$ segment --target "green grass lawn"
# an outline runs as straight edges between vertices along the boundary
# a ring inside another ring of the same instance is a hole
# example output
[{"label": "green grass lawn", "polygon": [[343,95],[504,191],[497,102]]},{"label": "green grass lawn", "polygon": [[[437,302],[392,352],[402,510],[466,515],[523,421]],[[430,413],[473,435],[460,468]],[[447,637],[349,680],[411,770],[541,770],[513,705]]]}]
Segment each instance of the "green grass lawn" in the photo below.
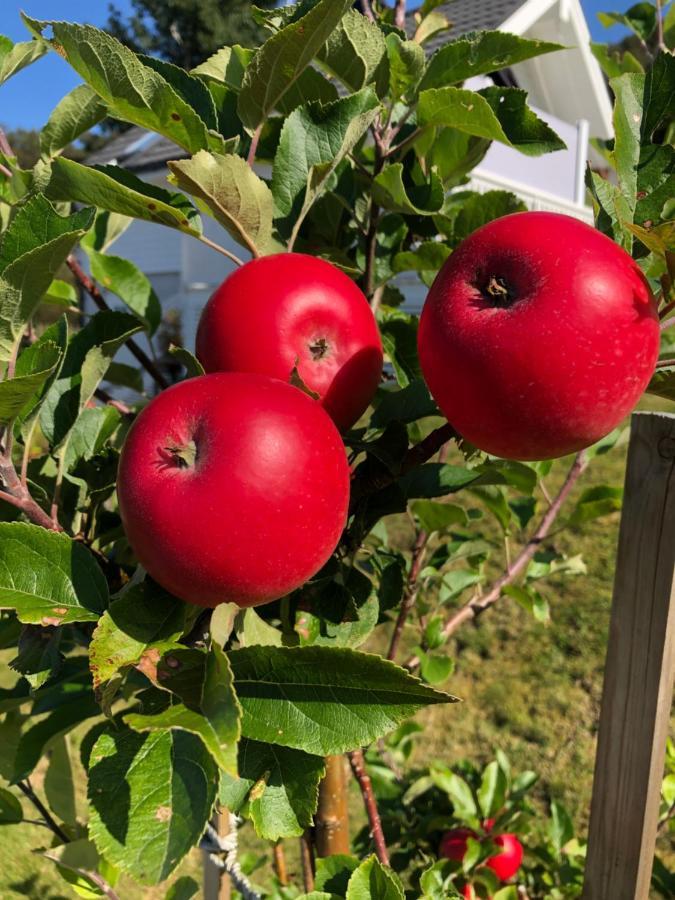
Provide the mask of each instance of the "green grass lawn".
[{"label": "green grass lawn", "polygon": [[[542,775],[539,798],[555,797],[567,804],[583,834],[587,823],[592,783],[596,728],[601,694],[619,516],[614,514],[577,533],[562,532],[554,538],[557,549],[573,554],[582,553],[588,567],[588,575],[549,583],[544,590],[551,605],[552,621],[548,626],[539,624],[512,601],[504,597],[474,625],[467,626],[458,634],[456,671],[445,687],[463,699],[464,703],[434,707],[418,716],[426,732],[415,753],[414,764],[422,765],[434,758],[450,764],[465,756],[480,763],[489,760],[498,746],[508,754],[515,769],[532,768]],[[35,900],[57,900],[74,896],[52,871],[51,864],[31,852],[50,838],[47,831],[28,825],[3,828],[0,846],[0,899],[31,898]],[[583,488],[595,483],[622,484],[626,448],[620,448],[596,461],[584,479]],[[125,900],[162,898],[166,889],[139,889],[125,882],[120,891]],[[200,859],[196,850],[181,867],[181,873],[198,874]],[[6,668],[7,654],[0,658],[0,684],[12,683],[13,677]],[[248,825],[241,833],[242,845],[260,848]],[[354,831],[362,821],[358,795],[353,795]],[[288,847],[289,870],[298,871],[295,847]],[[42,770],[34,780],[39,786]]]}]

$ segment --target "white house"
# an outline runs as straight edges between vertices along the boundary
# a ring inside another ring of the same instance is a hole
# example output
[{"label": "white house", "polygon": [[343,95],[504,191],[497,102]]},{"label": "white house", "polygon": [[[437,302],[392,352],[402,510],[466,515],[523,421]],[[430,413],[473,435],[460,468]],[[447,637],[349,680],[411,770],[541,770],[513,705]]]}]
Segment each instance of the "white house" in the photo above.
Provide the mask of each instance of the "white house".
[{"label": "white house", "polygon": [[[442,6],[454,29],[439,34],[426,45],[429,53],[450,39],[472,30],[497,29],[527,37],[559,42],[569,49],[523,62],[490,77],[499,84],[526,88],[531,104],[565,141],[567,149],[534,159],[502,145],[494,143],[482,162],[474,171],[468,188],[479,191],[503,188],[520,196],[529,208],[563,212],[591,222],[593,213],[585,203],[584,174],[587,160],[592,157],[588,134],[608,139],[612,131],[610,98],[600,69],[589,48],[590,35],[579,0],[455,0]],[[150,278],[166,309],[176,309],[181,315],[185,345],[192,349],[199,313],[209,295],[233,267],[226,258],[186,235],[149,223],[135,222],[114,246],[114,252],[135,262]],[[120,164],[147,180],[166,185],[166,161],[184,154],[167,140],[134,127],[88,158],[90,163]],[[401,276],[400,284],[412,309],[420,308],[425,291],[414,276]],[[218,224],[204,216],[205,234],[228,247],[232,243]],[[239,256],[243,251],[231,245]]]}]

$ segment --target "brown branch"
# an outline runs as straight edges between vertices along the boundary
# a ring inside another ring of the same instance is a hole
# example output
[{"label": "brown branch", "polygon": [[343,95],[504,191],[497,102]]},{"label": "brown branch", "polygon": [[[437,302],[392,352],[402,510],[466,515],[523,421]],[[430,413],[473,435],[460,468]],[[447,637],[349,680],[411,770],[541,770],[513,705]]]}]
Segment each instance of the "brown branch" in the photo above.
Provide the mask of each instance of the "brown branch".
[{"label": "brown branch", "polygon": [[359,749],[347,753],[353,773],[360,788],[367,816],[369,821],[371,835],[375,846],[375,850],[378,860],[384,865],[389,865],[389,859],[375,796],[372,787],[371,780],[366,770],[363,752]]},{"label": "brown branch", "polygon": [[311,893],[314,889],[314,882],[315,870],[312,835],[308,828],[300,838],[300,851],[303,881],[303,885],[305,893]]},{"label": "brown branch", "polygon": [[[505,587],[512,584],[529,563],[550,531],[562,507],[576,483],[588,465],[588,459],[584,450],[576,455],[562,486],[544,515],[539,525],[510,567],[495,581],[487,593],[472,599],[457,611],[446,623],[442,631],[444,638],[449,638],[466,622],[473,620],[499,600]],[[416,656],[406,663],[407,668],[416,668],[420,661]]]},{"label": "brown branch", "polygon": [[671,327],[675,324],[675,317],[671,318],[661,322],[660,327],[660,331],[664,331]]},{"label": "brown branch", "polygon": [[[72,254],[66,260],[68,267],[82,287],[89,295],[97,307],[103,311],[110,311],[111,308],[94,282],[84,271]],[[167,388],[170,384],[155,364],[136,342],[133,338],[129,338],[126,343],[131,353],[161,388]]]},{"label": "brown branch", "polygon": [[273,845],[274,869],[279,882],[283,886],[287,886],[289,883],[285,856],[282,841],[278,840]]},{"label": "brown branch", "polygon": [[131,416],[135,415],[134,411],[128,405],[121,401],[114,399],[108,392],[101,388],[95,390],[95,397],[107,405],[113,407],[123,416]]},{"label": "brown branch", "polygon": [[360,0],[360,4],[363,13],[370,21],[375,22],[375,17],[370,0]]},{"label": "brown branch", "polygon": [[10,179],[12,178],[12,174],[10,170],[2,164],[0,164],[0,174],[1,174],[7,178]]},{"label": "brown branch", "polygon": [[667,51],[667,49],[664,38],[664,27],[662,11],[662,0],[655,0],[657,12],[657,30],[658,48],[662,51]]},{"label": "brown branch", "polygon": [[396,0],[394,16],[394,23],[397,28],[405,31],[406,4],[406,0]]},{"label": "brown branch", "polygon": [[33,498],[26,484],[22,483],[11,460],[4,451],[0,456],[0,481],[5,489],[0,491],[0,498],[21,510],[30,522],[50,530],[62,531],[61,526],[52,520],[48,514],[41,508]]},{"label": "brown branch", "polygon": [[409,614],[415,603],[418,593],[418,580],[421,569],[428,536],[426,531],[420,530],[414,545],[410,569],[398,617],[393,631],[387,659],[394,661],[396,656],[400,640]]}]

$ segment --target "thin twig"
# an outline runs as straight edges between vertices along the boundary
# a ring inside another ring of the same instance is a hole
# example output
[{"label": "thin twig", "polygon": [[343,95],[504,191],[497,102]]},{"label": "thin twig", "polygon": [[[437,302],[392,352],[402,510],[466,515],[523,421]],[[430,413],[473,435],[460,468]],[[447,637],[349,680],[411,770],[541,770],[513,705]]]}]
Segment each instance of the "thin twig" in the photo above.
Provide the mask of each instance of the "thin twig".
[{"label": "thin twig", "polygon": [[411,564],[399,613],[392,635],[387,660],[395,660],[400,640],[409,614],[415,603],[418,593],[418,581],[428,537],[428,533],[424,530],[420,530],[416,539],[413,550]]},{"label": "thin twig", "polygon": [[278,840],[273,845],[274,866],[275,872],[280,884],[283,886],[287,886],[289,882],[285,856],[282,841]]},{"label": "thin twig", "polygon": [[135,413],[127,404],[112,397],[108,392],[101,388],[95,390],[95,397],[107,405],[117,410],[122,416],[133,416]]},{"label": "thin twig", "polygon": [[[82,287],[89,295],[99,309],[103,311],[111,311],[111,308],[94,282],[84,271],[72,254],[66,260],[68,267]],[[131,353],[161,388],[167,388],[170,384],[155,364],[136,342],[133,338],[128,338],[126,343]]]},{"label": "thin twig", "polygon": [[244,265],[244,261],[225,248],[205,236],[202,234],[197,237],[202,243],[223,255],[240,267]]},{"label": "thin twig", "polygon": [[657,18],[657,26],[658,48],[662,51],[667,51],[667,49],[664,38],[664,28],[662,10],[662,0],[656,0]]},{"label": "thin twig", "polygon": [[[511,584],[529,563],[549,533],[562,507],[579,478],[583,473],[588,464],[588,459],[584,450],[577,454],[559,491],[541,520],[539,525],[510,567],[494,583],[488,592],[473,598],[456,612],[446,623],[442,630],[443,637],[447,639],[455,633],[461,625],[476,618],[499,600],[505,587]],[[406,667],[412,669],[419,665],[419,658],[413,657],[406,663]]]},{"label": "thin twig", "polygon": [[257,151],[257,149],[264,123],[261,122],[254,131],[252,138],[247,158],[247,162],[250,167],[253,168]]},{"label": "thin twig", "polygon": [[0,128],[0,152],[4,154],[5,156],[15,158],[15,154],[11,146],[3,129]]},{"label": "thin twig", "polygon": [[61,452],[59,459],[57,472],[51,506],[50,513],[51,520],[56,530],[59,529],[58,514],[61,498],[62,487],[65,470],[65,453]]},{"label": "thin twig", "polygon": [[670,366],[675,365],[675,358],[671,358],[669,359],[659,359],[656,364],[656,368]]},{"label": "thin twig", "polygon": [[47,808],[35,793],[28,779],[24,782],[17,782],[17,786],[38,811],[43,818],[45,823],[62,843],[67,843],[71,840],[54,819]]},{"label": "thin twig", "polygon": [[394,23],[396,27],[402,30],[405,30],[406,4],[406,0],[396,0],[396,3],[394,15]]},{"label": "thin twig", "polygon": [[300,853],[302,870],[303,884],[305,893],[311,893],[314,889],[314,881],[315,869],[313,849],[313,842],[310,830],[305,830],[300,839]]},{"label": "thin twig", "polygon": [[370,0],[360,0],[360,4],[363,13],[370,21],[375,22],[375,17]]},{"label": "thin twig", "polygon": [[6,167],[2,164],[0,164],[0,174],[9,179],[13,178],[12,177],[12,172]]},{"label": "thin twig", "polygon": [[671,318],[661,322],[660,327],[660,331],[664,331],[671,327],[675,324],[675,317]]},{"label": "thin twig", "polygon": [[376,800],[372,787],[371,780],[366,770],[363,752],[359,749],[347,753],[353,773],[360,788],[370,826],[370,832],[375,846],[375,850],[378,860],[384,865],[389,865],[389,859]]}]

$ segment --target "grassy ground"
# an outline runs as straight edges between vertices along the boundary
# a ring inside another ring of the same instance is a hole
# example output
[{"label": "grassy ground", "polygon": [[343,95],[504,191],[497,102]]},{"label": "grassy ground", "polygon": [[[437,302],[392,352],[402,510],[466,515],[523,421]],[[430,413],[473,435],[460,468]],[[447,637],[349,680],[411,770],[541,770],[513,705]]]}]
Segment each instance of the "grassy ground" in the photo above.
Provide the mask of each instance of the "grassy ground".
[{"label": "grassy ground", "polygon": [[[595,731],[598,718],[619,515],[613,515],[576,534],[563,533],[555,539],[558,549],[583,554],[589,570],[586,576],[549,584],[545,591],[552,607],[552,622],[547,626],[538,624],[511,601],[503,600],[473,626],[468,626],[459,634],[457,669],[446,687],[466,701],[459,705],[435,707],[418,717],[426,732],[413,760],[419,765],[437,758],[451,763],[464,756],[484,763],[498,746],[508,754],[516,770],[530,767],[542,774],[542,800],[547,794],[562,800],[572,812],[578,827],[583,830],[587,822],[593,771]],[[51,871],[51,865],[30,851],[41,844],[49,833],[31,825],[4,828],[0,845],[0,899],[60,900],[73,896]],[[594,483],[622,484],[625,455],[621,448],[595,462],[583,483],[584,488]],[[126,882],[119,888],[125,900],[163,898],[165,890],[138,889]],[[198,873],[199,854],[195,852],[181,868],[181,873]],[[6,659],[0,658],[0,684],[13,681],[6,671]],[[289,848],[289,868],[296,872],[295,848]],[[251,833],[247,827],[242,834],[242,844],[250,843]],[[357,796],[352,798],[356,818],[360,818]]]}]

